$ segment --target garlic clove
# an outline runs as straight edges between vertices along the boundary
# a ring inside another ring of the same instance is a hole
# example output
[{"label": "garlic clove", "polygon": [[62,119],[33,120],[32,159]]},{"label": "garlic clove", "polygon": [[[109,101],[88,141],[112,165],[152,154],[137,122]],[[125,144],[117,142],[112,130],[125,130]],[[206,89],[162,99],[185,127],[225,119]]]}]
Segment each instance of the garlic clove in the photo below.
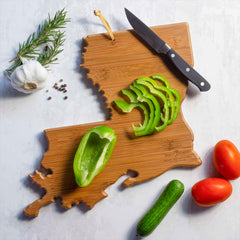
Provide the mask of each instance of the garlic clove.
[{"label": "garlic clove", "polygon": [[24,72],[22,71],[23,67],[23,65],[20,66],[14,70],[15,71],[11,74],[10,78],[12,87],[20,92],[27,93],[32,93],[29,91],[24,89],[23,87],[25,82],[26,76]]},{"label": "garlic clove", "polygon": [[42,82],[46,82],[45,81],[48,75],[48,72],[45,67],[44,67],[37,61],[36,61],[37,63],[35,65],[35,69],[36,73],[38,70],[38,83]]},{"label": "garlic clove", "polygon": [[14,78],[14,83],[18,85],[18,84],[21,85],[24,81],[25,83],[26,76],[23,70],[23,65],[22,65],[18,67],[18,71],[14,71],[11,75],[11,78]]},{"label": "garlic clove", "polygon": [[23,71],[25,74],[26,78],[29,82],[33,82],[37,81],[38,83],[41,82],[45,81],[47,77],[48,73],[46,69],[46,68],[43,67],[38,61],[34,60],[29,60],[31,61],[26,61],[23,65]]}]

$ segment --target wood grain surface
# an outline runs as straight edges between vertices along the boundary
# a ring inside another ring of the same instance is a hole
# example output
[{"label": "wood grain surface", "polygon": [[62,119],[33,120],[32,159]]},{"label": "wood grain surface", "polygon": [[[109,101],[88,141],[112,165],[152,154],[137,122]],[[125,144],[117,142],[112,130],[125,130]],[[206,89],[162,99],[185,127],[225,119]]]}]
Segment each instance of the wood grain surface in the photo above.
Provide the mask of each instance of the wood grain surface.
[{"label": "wood grain surface", "polygon": [[[124,31],[114,32],[115,41],[110,41],[107,34],[101,34],[91,35],[84,39],[86,43],[82,66],[88,71],[87,75],[89,79],[100,86],[100,90],[106,99],[107,106],[111,113],[111,119],[107,121],[45,130],[46,135],[49,141],[49,149],[44,155],[41,162],[42,167],[50,170],[47,176],[37,169],[34,175],[29,175],[34,181],[47,191],[45,195],[28,206],[24,211],[28,216],[37,216],[40,208],[46,204],[55,201],[55,197],[61,197],[63,206],[70,209],[73,204],[77,204],[82,201],[91,208],[100,200],[108,195],[103,191],[121,176],[125,174],[130,170],[136,172],[136,177],[129,177],[123,182],[127,187],[156,177],[173,167],[180,166],[197,166],[201,164],[201,160],[193,149],[193,134],[184,120],[181,110],[175,123],[168,126],[163,132],[155,133],[150,136],[134,138],[131,124],[141,122],[143,118],[137,109],[128,114],[119,114],[112,105],[113,100],[120,99],[119,91],[126,88],[139,76],[150,76],[154,74],[161,74],[169,80],[170,86],[176,88],[180,93],[183,102],[186,93],[187,85],[187,80],[176,71],[164,56],[159,56],[140,40],[132,30]],[[112,156],[104,169],[93,181],[88,187],[81,188],[76,185],[73,170],[73,159],[78,146],[83,136],[91,127],[106,125],[115,130],[118,137]],[[193,66],[193,60],[188,23],[183,23],[152,27],[155,32],[173,48],[188,62]]]}]

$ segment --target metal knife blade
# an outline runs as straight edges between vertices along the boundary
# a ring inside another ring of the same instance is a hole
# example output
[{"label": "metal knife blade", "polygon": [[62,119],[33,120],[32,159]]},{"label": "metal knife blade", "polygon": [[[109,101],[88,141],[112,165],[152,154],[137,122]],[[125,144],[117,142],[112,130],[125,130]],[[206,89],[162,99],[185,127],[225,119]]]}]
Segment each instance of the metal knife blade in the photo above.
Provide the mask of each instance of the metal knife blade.
[{"label": "metal knife blade", "polygon": [[181,56],[168,46],[166,42],[164,41],[155,33],[139,19],[132,13],[127,9],[125,7],[125,12],[128,20],[131,25],[138,35],[152,47],[157,53],[161,53],[165,54],[184,76],[186,77],[194,84],[198,87],[200,91],[208,91],[211,87],[209,83],[181,57]]}]

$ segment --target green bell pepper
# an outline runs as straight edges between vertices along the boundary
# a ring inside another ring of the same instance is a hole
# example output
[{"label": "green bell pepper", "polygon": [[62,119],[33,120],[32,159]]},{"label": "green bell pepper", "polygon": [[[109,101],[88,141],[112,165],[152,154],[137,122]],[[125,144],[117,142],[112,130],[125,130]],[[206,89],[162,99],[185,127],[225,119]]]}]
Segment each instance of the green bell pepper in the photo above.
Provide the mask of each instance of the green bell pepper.
[{"label": "green bell pepper", "polygon": [[156,98],[150,93],[148,91],[145,87],[139,84],[135,81],[134,83],[133,81],[133,86],[139,90],[140,90],[144,97],[148,99],[153,102],[154,108],[154,116],[151,127],[148,133],[149,134],[153,133],[155,130],[155,128],[158,124],[160,120],[161,116],[161,112],[160,105]]},{"label": "green bell pepper", "polygon": [[[167,118],[167,124],[171,124],[174,120],[175,112],[175,100],[171,91],[166,87],[162,85],[157,84],[156,81],[148,77],[141,77],[136,80],[137,82],[138,83],[143,84],[146,82],[148,82],[152,84],[154,88],[163,92],[166,93],[166,96],[162,93],[161,96],[158,96],[158,94],[156,95],[162,99],[164,103],[164,107],[163,111],[164,113],[166,111],[166,107],[169,105],[170,110],[168,115]],[[164,123],[166,120],[162,116],[161,119]],[[165,105],[166,100],[165,99],[163,99],[167,97],[168,102]],[[165,118],[166,118],[166,112],[165,114]],[[165,83],[167,81],[166,79]],[[168,117],[170,116],[171,114],[171,117]],[[154,94],[152,91],[151,92]]]},{"label": "green bell pepper", "polygon": [[157,75],[155,74],[151,76],[153,80],[154,79],[155,81],[155,79],[161,81],[168,89],[170,87],[170,83],[169,82],[164,76],[160,75]]},{"label": "green bell pepper", "polygon": [[[130,85],[130,89],[137,95],[137,100],[143,103],[146,103],[149,109],[150,113],[147,112],[147,114],[145,116],[149,117],[149,119],[148,123],[141,136],[148,135],[154,132],[154,127],[155,109],[153,103],[149,98],[145,97],[141,91],[136,87],[132,85]],[[141,135],[137,135],[135,136],[139,136]]]},{"label": "green bell pepper", "polygon": [[[159,122],[160,118],[158,121],[156,127],[155,125],[155,129],[158,131],[161,131],[165,129],[168,124],[169,112],[168,102],[166,97],[163,93],[156,89],[149,83],[142,79],[137,79],[136,82],[147,87],[148,87],[149,91],[156,96],[162,100],[164,107],[164,114],[165,114],[164,118],[161,118],[161,119],[163,122],[163,124],[159,126],[157,126]],[[161,117],[163,115],[160,111],[160,116]]]},{"label": "green bell pepper", "polygon": [[144,123],[143,124],[139,123],[140,127],[138,127],[133,124],[132,123],[133,129],[134,131],[136,136],[141,136],[145,134],[144,130],[147,126],[149,120],[149,116],[148,111],[146,107],[143,103],[139,103],[137,99],[138,98],[136,94],[133,92],[129,90],[122,90],[122,94],[128,97],[131,103],[138,104],[136,107],[138,107],[142,109],[145,117],[144,119]]},{"label": "green bell pepper", "polygon": [[120,108],[124,113],[128,113],[132,111],[133,109],[138,107],[142,109],[144,113],[145,117],[144,122],[143,124],[139,123],[140,127],[138,127],[133,124],[132,125],[134,132],[136,136],[140,136],[145,135],[145,129],[148,123],[148,119],[149,119],[148,115],[148,111],[146,107],[143,104],[139,103],[128,103],[124,101],[120,100],[116,100],[114,101],[118,108]]},{"label": "green bell pepper", "polygon": [[161,82],[171,91],[175,98],[175,111],[173,120],[174,122],[177,117],[180,109],[181,102],[181,98],[180,94],[176,89],[172,88],[170,88],[170,85],[167,79],[161,75],[152,75],[151,78],[157,80]]},{"label": "green bell pepper", "polygon": [[181,102],[181,98],[180,94],[177,90],[173,88],[169,88],[170,90],[173,94],[175,98],[175,112],[173,121],[175,121],[175,120],[177,117],[180,110]]},{"label": "green bell pepper", "polygon": [[80,143],[75,155],[73,164],[73,168],[75,176],[76,183],[81,187],[85,187],[89,185],[97,174],[98,174],[103,170],[109,159],[111,155],[116,142],[117,137],[113,129],[105,126],[99,126],[91,129],[84,135]]},{"label": "green bell pepper", "polygon": [[[143,125],[142,126],[139,122],[140,128],[133,125],[133,129],[136,136],[142,136],[152,134],[155,130],[160,131],[164,130],[166,126],[174,122],[178,115],[180,108],[181,101],[181,97],[179,93],[176,89],[170,87],[168,80],[164,77],[160,75],[152,75],[151,78],[147,77],[141,77],[134,81],[130,88],[133,91],[127,90],[122,90],[122,94],[128,97],[131,103],[119,100],[114,101],[119,108],[124,112],[131,112],[134,108],[138,107],[142,109],[145,117]],[[162,82],[159,85],[155,80]]]}]

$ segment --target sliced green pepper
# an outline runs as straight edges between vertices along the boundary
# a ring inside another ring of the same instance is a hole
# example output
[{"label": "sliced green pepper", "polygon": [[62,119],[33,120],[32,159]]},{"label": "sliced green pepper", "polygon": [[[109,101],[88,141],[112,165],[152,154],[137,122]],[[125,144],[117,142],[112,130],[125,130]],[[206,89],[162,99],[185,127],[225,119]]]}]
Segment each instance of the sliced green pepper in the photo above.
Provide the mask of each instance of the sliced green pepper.
[{"label": "sliced green pepper", "polygon": [[156,79],[164,83],[164,84],[168,89],[170,87],[170,83],[169,82],[166,78],[161,75],[152,75],[151,77],[154,79]]},{"label": "sliced green pepper", "polygon": [[152,125],[150,129],[149,135],[151,133],[153,133],[161,118],[161,112],[160,105],[156,98],[150,93],[148,91],[145,87],[139,84],[135,81],[134,83],[133,81],[133,86],[140,90],[145,98],[150,99],[152,102],[154,106],[154,117]]},{"label": "sliced green pepper", "polygon": [[128,97],[131,103],[138,103],[139,105],[138,107],[142,109],[145,117],[143,125],[140,123],[139,122],[140,127],[136,127],[133,123],[132,125],[136,136],[141,136],[145,134],[145,132],[140,132],[145,129],[147,125],[149,120],[149,116],[148,111],[144,104],[138,102],[137,97],[137,95],[133,92],[129,90],[122,90],[122,94]]},{"label": "sliced green pepper", "polygon": [[[167,116],[169,118],[167,122],[169,124],[173,123],[175,114],[175,101],[172,92],[166,87],[158,84],[152,79],[148,77],[141,77],[136,80],[137,82],[138,83],[143,84],[146,82],[147,82],[151,83],[154,88],[163,92],[166,93],[167,96],[163,95],[165,94],[161,94],[161,96],[157,96],[161,98],[161,99],[166,98],[167,98],[167,104],[165,104],[165,99],[164,101],[164,105],[163,112],[167,111],[166,110],[166,107],[169,106],[171,110],[171,114],[170,114],[170,110],[169,112],[169,116]],[[167,120],[161,117],[162,121],[166,121]],[[170,115],[171,115],[171,117],[169,117]]]},{"label": "sliced green pepper", "polygon": [[[152,75],[151,78],[145,77],[141,77],[134,81],[130,88],[133,91],[127,90],[122,90],[123,95],[127,96],[131,103],[127,103],[119,100],[115,101],[116,105],[124,112],[130,112],[133,108],[137,107],[141,107],[144,113],[145,119],[142,126],[139,122],[140,127],[133,126],[134,132],[136,136],[140,136],[152,134],[154,130],[161,131],[166,128],[167,125],[173,123],[177,117],[180,109],[181,99],[179,92],[175,89],[170,87],[168,80],[164,77],[160,75]],[[159,81],[163,84],[158,84],[155,80]],[[161,99],[160,103],[156,98]],[[160,121],[163,124],[159,125]],[[161,107],[163,103],[162,110]]]},{"label": "sliced green pepper", "polygon": [[135,92],[135,93],[137,96],[137,100],[143,103],[145,102],[148,105],[150,113],[147,114],[148,117],[149,115],[149,120],[144,132],[144,135],[148,135],[154,132],[154,127],[155,109],[153,103],[149,98],[145,97],[141,91],[136,87],[132,85],[130,85],[130,89]]},{"label": "sliced green pepper", "polygon": [[83,137],[80,143],[74,158],[73,167],[76,183],[81,187],[85,187],[89,185],[96,175],[100,173],[104,168],[108,161],[112,153],[117,137],[113,129],[105,126],[99,126],[89,130]]},{"label": "sliced green pepper", "polygon": [[[162,85],[157,84],[156,81],[148,77],[141,77],[136,80],[138,84],[139,83],[142,84],[147,81],[148,82],[152,84],[155,89],[162,91],[165,93],[166,93],[169,103],[170,104],[168,104],[171,110],[171,111],[168,112],[172,114],[168,114],[172,116],[170,117],[168,116],[169,118],[167,122],[167,124],[171,124],[174,120],[175,112],[175,101],[172,92],[166,87]],[[166,113],[164,119],[161,115],[161,119],[163,122],[166,121]],[[166,110],[165,108],[166,106],[165,104],[164,107],[163,112],[167,111]],[[159,97],[162,98],[163,96]]]},{"label": "sliced green pepper", "polygon": [[127,96],[129,99],[131,103],[137,103],[138,102],[137,97],[137,95],[133,92],[129,90],[124,89],[124,90],[121,91],[123,95]]},{"label": "sliced green pepper", "polygon": [[181,98],[180,94],[177,90],[173,88],[169,88],[170,90],[173,94],[175,98],[175,109],[174,120],[173,120],[174,122],[177,117],[180,109],[181,103]]},{"label": "sliced green pepper", "polygon": [[180,109],[181,99],[180,93],[175,89],[174,88],[170,88],[170,85],[167,79],[164,77],[160,75],[152,75],[152,78],[160,81],[161,82],[171,91],[175,98],[175,111],[173,120],[174,122],[177,117]]},{"label": "sliced green pepper", "polygon": [[[165,129],[168,124],[169,112],[168,102],[166,96],[161,92],[153,87],[153,85],[152,85],[146,81],[142,79],[136,79],[137,83],[138,83],[145,86],[149,89],[151,93],[158,97],[163,101],[165,111],[165,118],[162,118],[163,124],[159,126],[155,126],[155,128],[157,131],[161,131]],[[159,118],[157,125],[158,125],[160,119]],[[162,114],[160,111],[160,118]]]},{"label": "sliced green pepper", "polygon": [[145,117],[143,125],[139,123],[140,127],[138,127],[133,124],[132,125],[134,132],[136,136],[140,136],[145,135],[145,129],[148,123],[149,117],[148,111],[146,107],[142,104],[141,103],[137,103],[131,102],[133,103],[128,103],[124,101],[120,100],[115,100],[114,102],[117,106],[119,108],[125,113],[128,113],[132,111],[133,109],[138,107],[142,109],[144,113]]}]

